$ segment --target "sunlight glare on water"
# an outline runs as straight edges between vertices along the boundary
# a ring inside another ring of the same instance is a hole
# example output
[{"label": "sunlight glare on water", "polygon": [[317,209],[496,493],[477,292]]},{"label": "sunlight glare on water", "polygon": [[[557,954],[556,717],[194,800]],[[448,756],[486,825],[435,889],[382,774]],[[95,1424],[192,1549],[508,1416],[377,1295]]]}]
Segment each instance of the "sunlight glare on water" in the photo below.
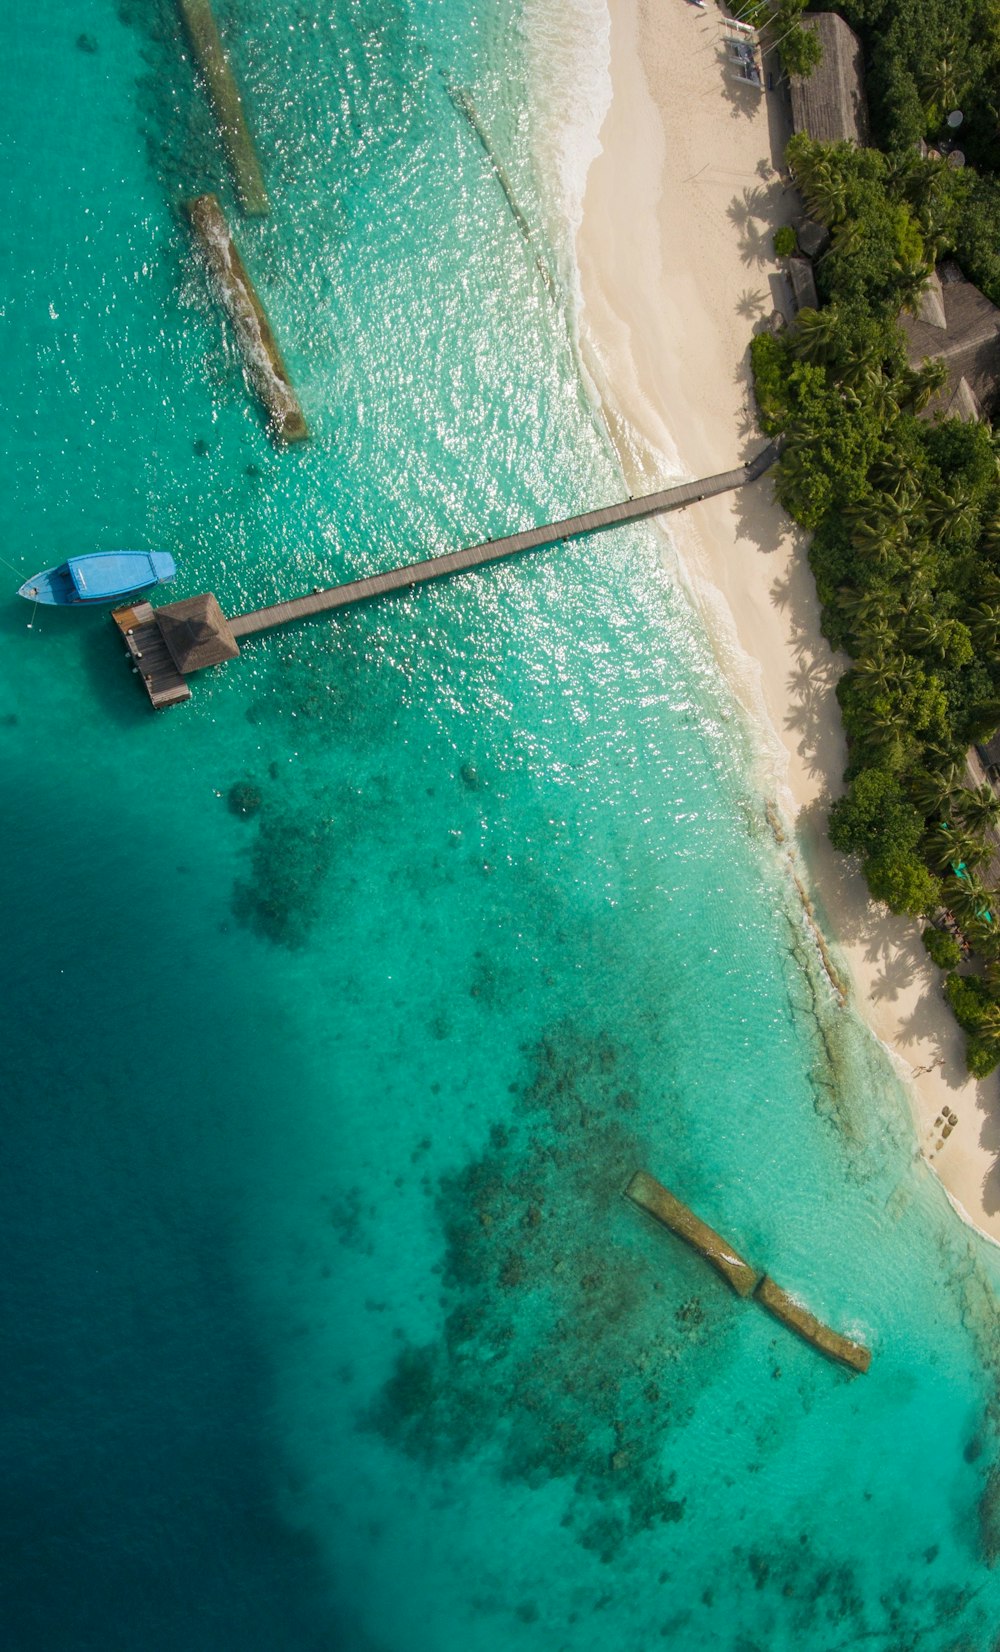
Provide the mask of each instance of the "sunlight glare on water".
[{"label": "sunlight glare on water", "polygon": [[[195,679],[190,705],[153,717],[103,614],[48,611],[33,630],[14,596],[2,604],[3,656],[5,1014],[4,1293],[5,1643],[20,1652],[285,1648],[290,1652],[589,1652],[590,1647],[993,1649],[1000,1612],[996,1253],[961,1225],[917,1159],[905,1101],[878,1045],[834,1002],[754,785],[754,748],[651,529],[619,530],[249,643],[240,659]],[[82,548],[157,545],[178,557],[177,597],[212,590],[230,613],[620,498],[624,484],[576,365],[571,229],[607,88],[607,18],[597,0],[574,0],[572,37],[549,0],[372,5],[249,0],[219,8],[274,204],[266,220],[241,218],[168,0],[25,10],[7,30],[9,92],[0,114],[11,203],[2,256],[8,375],[4,556],[25,575]],[[179,203],[206,188],[221,194],[314,432],[293,451],[273,446],[189,243]],[[619,1196],[642,1164],[818,1313],[873,1347],[871,1373],[852,1379],[744,1302]],[[533,236],[529,245],[450,86],[469,91]]]}]

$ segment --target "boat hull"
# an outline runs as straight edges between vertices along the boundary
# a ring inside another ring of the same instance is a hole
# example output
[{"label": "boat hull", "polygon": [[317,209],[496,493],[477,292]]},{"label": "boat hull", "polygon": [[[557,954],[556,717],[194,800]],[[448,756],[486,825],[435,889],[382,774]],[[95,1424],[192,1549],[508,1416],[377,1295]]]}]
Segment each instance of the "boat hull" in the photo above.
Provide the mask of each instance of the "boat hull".
[{"label": "boat hull", "polygon": [[18,594],[29,601],[54,606],[96,606],[109,604],[140,591],[173,579],[176,571],[173,558],[165,552],[108,552],[73,558],[57,567],[36,574],[19,588]]}]

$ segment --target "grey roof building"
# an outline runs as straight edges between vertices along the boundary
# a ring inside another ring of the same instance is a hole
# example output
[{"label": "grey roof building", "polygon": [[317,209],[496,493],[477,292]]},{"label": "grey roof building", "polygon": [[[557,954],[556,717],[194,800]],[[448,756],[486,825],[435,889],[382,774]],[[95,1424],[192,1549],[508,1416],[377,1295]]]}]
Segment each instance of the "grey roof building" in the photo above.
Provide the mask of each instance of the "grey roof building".
[{"label": "grey roof building", "polygon": [[899,320],[906,336],[909,365],[916,367],[926,358],[943,361],[948,369],[948,382],[928,406],[927,415],[954,416],[973,422],[1000,400],[1000,310],[962,274],[957,265],[951,262],[941,264],[930,280],[915,315],[903,314]]},{"label": "grey roof building", "polygon": [[794,132],[805,132],[813,139],[826,142],[849,140],[863,147],[869,142],[869,120],[864,88],[864,69],[862,49],[857,36],[837,13],[823,12],[802,17],[800,24],[818,34],[822,47],[822,59],[808,77],[792,76],[789,83]]},{"label": "grey roof building", "polygon": [[818,309],[819,301],[812,266],[807,258],[793,257],[788,260],[787,271],[796,313],[804,308]]}]

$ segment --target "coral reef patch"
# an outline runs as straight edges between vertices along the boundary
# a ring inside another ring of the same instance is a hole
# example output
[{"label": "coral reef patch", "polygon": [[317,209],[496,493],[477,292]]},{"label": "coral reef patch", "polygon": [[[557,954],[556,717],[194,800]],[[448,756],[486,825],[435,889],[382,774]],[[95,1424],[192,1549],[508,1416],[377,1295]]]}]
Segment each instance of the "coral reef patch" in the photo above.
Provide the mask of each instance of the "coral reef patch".
[{"label": "coral reef patch", "polygon": [[510,1124],[495,1124],[484,1152],[439,1181],[436,1202],[444,1239],[442,1329],[432,1343],[403,1345],[366,1421],[406,1454],[431,1463],[497,1446],[503,1476],[535,1487],[561,1479],[570,1495],[564,1522],[602,1561],[611,1562],[632,1533],[684,1520],[687,1497],[668,1461],[668,1430],[691,1415],[693,1371],[683,1372],[683,1353],[725,1333],[725,1314],[690,1295],[696,1264],[682,1258],[666,1279],[652,1247],[637,1243],[620,1190],[641,1149],[633,1117],[636,1106],[629,1052],[612,1038],[561,1024],[525,1051],[528,1071]]},{"label": "coral reef patch", "polygon": [[307,810],[262,813],[251,855],[252,876],[234,883],[232,909],[237,922],[268,940],[294,950],[305,946],[317,917],[317,905],[331,862],[333,851],[332,822]]}]

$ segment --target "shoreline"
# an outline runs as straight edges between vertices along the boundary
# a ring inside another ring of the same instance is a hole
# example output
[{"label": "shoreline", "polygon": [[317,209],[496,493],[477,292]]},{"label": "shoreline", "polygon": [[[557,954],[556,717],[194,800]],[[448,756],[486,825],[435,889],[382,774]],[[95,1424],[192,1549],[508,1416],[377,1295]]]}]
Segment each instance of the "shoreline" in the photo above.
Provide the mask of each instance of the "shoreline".
[{"label": "shoreline", "polygon": [[[589,169],[576,247],[581,288],[580,345],[584,366],[600,395],[608,428],[633,493],[730,467],[756,453],[765,441],[754,418],[747,349],[753,333],[783,301],[783,279],[772,251],[773,230],[802,210],[777,170],[788,133],[779,96],[758,94],[724,77],[719,45],[721,13],[672,0],[609,0],[611,97],[600,133],[600,152]],[[847,754],[834,690],[847,658],[834,655],[819,630],[819,608],[802,533],[776,504],[766,477],[738,497],[705,500],[694,513],[672,515],[669,530],[692,601],[703,620],[737,700],[762,738],[766,790],[775,794],[809,885],[803,904],[850,974],[851,1000],[905,1081],[919,1148],[959,1214],[989,1239],[1000,1244],[1000,1108],[995,1077],[977,1083],[964,1072],[964,1038],[942,996],[940,971],[926,958],[917,921],[892,916],[872,903],[859,871],[830,847],[824,826],[829,800],[839,793]],[[947,1140],[935,1126],[945,1108],[959,1118]]]}]

